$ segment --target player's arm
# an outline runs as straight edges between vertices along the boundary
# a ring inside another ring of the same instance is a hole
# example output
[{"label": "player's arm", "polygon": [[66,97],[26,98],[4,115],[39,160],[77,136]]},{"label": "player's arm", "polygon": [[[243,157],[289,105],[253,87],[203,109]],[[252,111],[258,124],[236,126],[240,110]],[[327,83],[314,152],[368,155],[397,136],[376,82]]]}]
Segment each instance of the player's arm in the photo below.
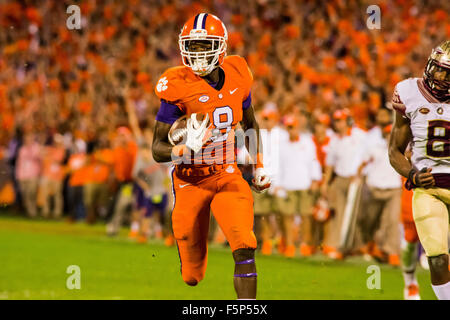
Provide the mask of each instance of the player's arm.
[{"label": "player's arm", "polygon": [[389,142],[389,159],[392,166],[401,176],[407,177],[412,168],[411,164],[405,156],[406,148],[408,144],[412,137],[409,120],[401,115],[397,110],[394,114],[394,125],[391,134]]},{"label": "player's arm", "polygon": [[[269,188],[271,183],[271,179],[265,171],[263,167],[262,148],[262,144],[260,140],[260,134],[259,125],[254,114],[254,110],[252,105],[245,106],[245,100],[244,102],[243,115],[243,119],[241,125],[245,131],[248,138],[248,143],[246,140],[246,147],[248,151],[254,162],[256,156],[256,164],[255,177],[253,180],[253,184],[252,188],[258,192],[264,192]],[[254,150],[256,150],[256,155],[250,153]],[[256,142],[256,146],[254,145]]]},{"label": "player's arm", "polygon": [[187,148],[185,144],[173,146],[169,143],[168,135],[173,123],[184,114],[175,104],[161,99],[161,105],[156,116],[152,147],[152,152],[154,160],[158,162],[169,162],[178,158],[187,152]]},{"label": "player's arm", "polygon": [[426,188],[434,186],[435,182],[430,168],[424,170],[418,171],[412,165],[406,157],[405,152],[408,145],[412,138],[409,120],[396,111],[394,115],[394,124],[390,138],[389,145],[389,159],[392,166],[399,174],[409,179],[411,183],[417,186]]},{"label": "player's arm", "polygon": [[152,153],[153,157],[156,162],[169,162],[173,160],[172,155],[178,158],[182,156],[187,150],[186,145],[180,145],[172,146],[168,140],[168,134],[172,125],[171,124],[159,121],[156,121],[153,138],[152,149]]},{"label": "player's arm", "polygon": [[[255,150],[256,150],[256,155],[249,155],[253,158],[258,156],[258,154],[262,154],[262,146],[260,140],[260,130],[259,125],[256,119],[253,106],[251,104],[249,108],[243,109],[243,118],[241,122],[241,125],[246,133],[249,134],[248,139],[245,140],[246,147],[249,152]],[[250,145],[250,143],[257,144],[255,145]],[[258,165],[258,157],[256,160]]]}]

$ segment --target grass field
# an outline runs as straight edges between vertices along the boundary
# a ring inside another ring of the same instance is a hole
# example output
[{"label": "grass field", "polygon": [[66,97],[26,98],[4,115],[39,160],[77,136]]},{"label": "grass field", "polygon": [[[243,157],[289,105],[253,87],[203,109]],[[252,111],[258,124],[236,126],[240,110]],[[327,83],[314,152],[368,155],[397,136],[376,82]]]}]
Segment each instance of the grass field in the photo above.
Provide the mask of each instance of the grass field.
[{"label": "grass field", "polygon": [[[234,265],[229,249],[210,245],[208,267],[205,278],[197,287],[188,287],[181,279],[179,261],[176,247],[165,247],[162,242],[154,241],[148,244],[137,244],[127,239],[125,228],[117,238],[106,238],[103,225],[90,226],[50,221],[31,221],[15,217],[2,215],[0,219],[0,299],[179,299],[183,300],[200,299],[235,299],[232,278]],[[400,269],[381,265],[381,289],[369,290],[365,284],[370,275],[366,271],[370,263],[358,258],[354,258],[341,262],[331,261],[321,256],[306,259],[296,258],[291,260],[275,255],[269,257],[258,255],[256,259],[258,272],[258,299],[402,299],[403,282]],[[81,290],[70,290],[66,288],[66,281],[69,276],[66,272],[68,265],[78,265],[81,270]],[[418,275],[422,299],[435,299],[429,281],[428,271],[420,269]]]}]

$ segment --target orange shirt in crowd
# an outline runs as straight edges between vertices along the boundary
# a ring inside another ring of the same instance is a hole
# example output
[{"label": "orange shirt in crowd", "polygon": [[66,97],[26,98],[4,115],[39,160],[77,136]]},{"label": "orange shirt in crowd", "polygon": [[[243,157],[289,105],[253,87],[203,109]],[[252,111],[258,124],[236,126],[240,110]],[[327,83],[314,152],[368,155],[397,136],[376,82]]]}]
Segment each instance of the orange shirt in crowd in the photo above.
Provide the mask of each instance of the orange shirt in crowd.
[{"label": "orange shirt in crowd", "polygon": [[109,149],[102,149],[94,152],[92,156],[91,161],[87,166],[86,170],[87,174],[87,183],[100,183],[98,184],[106,183],[108,179],[111,172],[111,168],[114,163],[114,155],[113,150]]},{"label": "orange shirt in crowd", "polygon": [[114,171],[117,179],[122,182],[131,180],[132,176],[132,172],[136,157],[138,148],[136,142],[131,141],[124,147],[117,147],[113,150],[114,154]]},{"label": "orange shirt in crowd", "polygon": [[42,176],[50,180],[57,181],[63,181],[65,173],[64,172],[64,167],[62,164],[65,154],[65,149],[62,147],[46,147],[44,152],[45,152],[43,159],[43,169]]},{"label": "orange shirt in crowd", "polygon": [[70,156],[68,163],[68,168],[71,173],[71,176],[69,180],[69,185],[73,187],[77,186],[81,186],[85,184],[87,180],[88,174],[87,166],[86,165],[87,157],[85,153],[78,153]]}]

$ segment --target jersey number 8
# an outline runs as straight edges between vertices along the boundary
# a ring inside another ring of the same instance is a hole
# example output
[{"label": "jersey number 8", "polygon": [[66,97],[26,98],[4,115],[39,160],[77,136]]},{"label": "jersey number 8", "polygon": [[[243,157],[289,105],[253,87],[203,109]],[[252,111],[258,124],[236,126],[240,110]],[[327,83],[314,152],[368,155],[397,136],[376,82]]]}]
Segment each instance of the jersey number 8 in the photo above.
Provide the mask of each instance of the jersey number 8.
[{"label": "jersey number 8", "polygon": [[427,148],[427,155],[431,157],[438,158],[450,158],[450,122],[445,120],[433,120],[429,121],[428,130],[427,136],[428,140],[426,148]]},{"label": "jersey number 8", "polygon": [[213,131],[213,135],[211,138],[212,141],[217,142],[223,141],[227,139],[229,131],[232,129],[233,117],[233,112],[230,106],[223,106],[221,107],[217,107],[213,112],[213,121],[215,128]]}]

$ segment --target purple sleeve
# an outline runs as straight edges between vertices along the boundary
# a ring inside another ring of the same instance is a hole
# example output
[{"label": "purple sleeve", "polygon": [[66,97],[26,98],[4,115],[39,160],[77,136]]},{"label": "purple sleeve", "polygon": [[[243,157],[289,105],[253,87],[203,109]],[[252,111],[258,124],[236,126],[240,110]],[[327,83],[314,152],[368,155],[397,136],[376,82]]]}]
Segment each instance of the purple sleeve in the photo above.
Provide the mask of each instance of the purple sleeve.
[{"label": "purple sleeve", "polygon": [[251,105],[251,92],[250,92],[247,98],[243,101],[242,106],[244,110],[249,108]]},{"label": "purple sleeve", "polygon": [[156,120],[162,122],[170,124],[172,124],[180,117],[184,114],[178,107],[178,106],[172,104],[166,101],[161,99],[161,104],[158,112],[156,116]]}]

